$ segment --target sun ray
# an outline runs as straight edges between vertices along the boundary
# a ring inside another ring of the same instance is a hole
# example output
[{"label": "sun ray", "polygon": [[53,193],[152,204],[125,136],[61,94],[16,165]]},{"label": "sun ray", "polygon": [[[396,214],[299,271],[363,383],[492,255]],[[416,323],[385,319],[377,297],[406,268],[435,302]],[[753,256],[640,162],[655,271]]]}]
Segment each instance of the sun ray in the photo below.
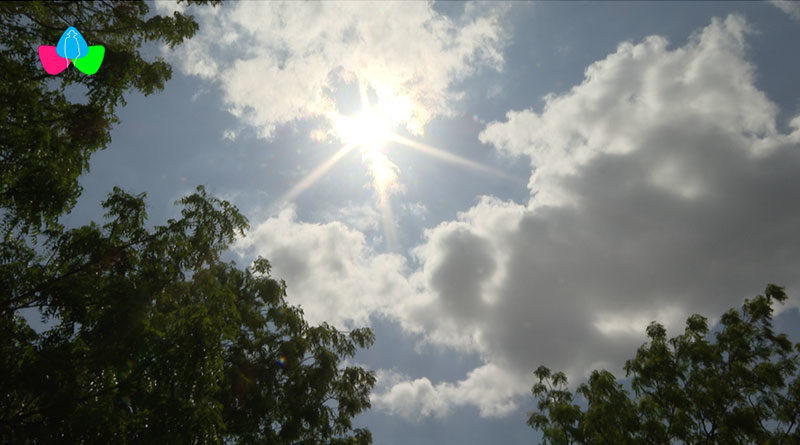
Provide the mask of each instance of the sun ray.
[{"label": "sun ray", "polygon": [[368,96],[367,88],[363,80],[360,79],[358,83],[359,83],[359,93],[361,106],[363,112],[368,112],[370,109],[369,94]]},{"label": "sun ray", "polygon": [[390,201],[388,195],[384,193],[379,193],[379,204],[381,208],[381,212],[383,219],[384,232],[386,236],[387,247],[390,252],[395,252],[399,250],[399,245],[395,227],[393,214]]},{"label": "sun ray", "polygon": [[355,147],[356,143],[350,143],[345,145],[341,148],[328,159],[305,177],[288,191],[278,202],[282,205],[293,200],[293,199],[312,185],[335,164]]},{"label": "sun ray", "polygon": [[397,184],[398,167],[389,160],[387,156],[379,151],[373,150],[368,150],[363,152],[362,159],[369,164],[369,171],[373,181],[373,187],[377,194],[379,205],[383,219],[384,233],[386,237],[387,247],[389,251],[399,251],[399,245],[394,220],[389,192],[391,188]]},{"label": "sun ray", "polygon": [[378,99],[374,107],[370,104],[369,89],[370,85],[360,80],[358,84],[361,110],[353,115],[343,115],[333,109],[324,114],[331,126],[327,134],[341,141],[345,145],[291,188],[277,203],[281,206],[293,200],[300,194],[307,190],[347,154],[356,148],[360,149],[363,164],[371,178],[371,187],[375,192],[383,221],[383,230],[388,251],[399,251],[400,247],[391,202],[391,195],[404,190],[399,180],[400,168],[386,155],[390,145],[407,147],[455,165],[486,173],[524,185],[524,181],[507,173],[407,137],[402,136],[394,132],[398,126],[408,125],[410,100],[406,96],[398,97],[393,93],[387,95],[376,92]]},{"label": "sun ray", "polygon": [[443,160],[450,163],[463,166],[484,172],[510,180],[519,183],[525,182],[516,177],[503,172],[448,152],[426,144],[398,135],[395,132],[388,135],[390,141],[396,142],[429,155]]}]

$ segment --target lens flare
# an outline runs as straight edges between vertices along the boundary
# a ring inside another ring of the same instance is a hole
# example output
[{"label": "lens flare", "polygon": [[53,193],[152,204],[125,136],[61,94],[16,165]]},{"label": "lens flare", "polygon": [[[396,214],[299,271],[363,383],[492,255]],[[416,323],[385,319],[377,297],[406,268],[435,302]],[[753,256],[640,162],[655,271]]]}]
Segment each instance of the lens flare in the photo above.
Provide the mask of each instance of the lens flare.
[{"label": "lens flare", "polygon": [[338,118],[334,125],[335,131],[338,137],[342,140],[361,148],[363,150],[376,150],[381,148],[386,142],[391,134],[391,129],[389,121],[386,116],[381,115],[370,110],[365,110],[354,116],[343,116]]},{"label": "lens flare", "polygon": [[389,198],[391,191],[399,189],[398,177],[399,175],[399,167],[390,160],[385,154],[378,150],[367,150],[362,153],[362,160],[369,166],[368,169],[372,178],[372,184],[378,195],[378,202],[383,219],[384,232],[386,236],[387,243],[390,250],[397,250],[399,247],[398,242],[391,205]]},{"label": "lens flare", "polygon": [[[369,85],[375,92],[378,99],[374,105],[370,103],[367,85],[359,81],[359,91],[361,103],[361,112],[348,116],[332,112],[324,114],[331,124],[331,135],[344,144],[339,150],[290,189],[278,203],[285,204],[310,187],[335,164],[356,147],[361,151],[362,164],[366,167],[371,179],[371,185],[375,191],[384,219],[384,229],[389,250],[398,250],[394,219],[389,198],[391,194],[404,190],[400,182],[400,169],[388,156],[386,152],[390,145],[407,147],[446,162],[486,173],[524,185],[525,181],[474,161],[469,160],[449,152],[397,134],[395,130],[400,127],[405,127],[412,135],[422,134],[422,129],[414,125],[414,115],[424,111],[415,106],[410,97],[401,91],[385,86]],[[282,365],[286,362],[278,362]]]},{"label": "lens flare", "polygon": [[391,188],[397,184],[397,180],[399,176],[399,167],[390,160],[387,155],[379,150],[364,150],[362,153],[362,161],[368,165],[368,169],[373,181],[373,185],[380,195],[388,194]]}]

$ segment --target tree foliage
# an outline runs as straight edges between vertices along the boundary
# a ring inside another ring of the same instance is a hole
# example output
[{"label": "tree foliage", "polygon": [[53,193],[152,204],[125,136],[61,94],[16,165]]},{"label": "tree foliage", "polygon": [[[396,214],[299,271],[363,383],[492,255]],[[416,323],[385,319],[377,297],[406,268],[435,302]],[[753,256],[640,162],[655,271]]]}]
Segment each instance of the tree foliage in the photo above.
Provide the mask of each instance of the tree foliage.
[{"label": "tree foliage", "polygon": [[[342,332],[326,324],[311,327],[303,318],[303,311],[286,303],[286,284],[271,277],[269,262],[261,257],[244,270],[221,260],[221,253],[248,228],[246,218],[231,204],[208,195],[203,187],[179,201],[181,216],[155,228],[148,225],[144,194],[132,195],[115,188],[103,205],[107,212],[105,221],[67,230],[57,223],[81,192],[76,179],[86,170],[91,153],[107,145],[115,108],[124,103],[123,93],[135,89],[147,94],[162,88],[171,70],[162,60],[144,61],[138,47],[149,41],[174,45],[193,34],[198,27],[188,15],[149,16],[145,2],[101,2],[87,3],[0,3],[0,58],[4,63],[0,92],[0,210],[1,217],[0,260],[0,443],[185,443],[357,444],[372,442],[369,431],[352,427],[352,418],[369,406],[369,393],[375,382],[374,373],[348,363],[358,349],[370,346],[375,338],[369,328]],[[51,78],[38,67],[36,45],[53,44],[68,25],[76,25],[89,42],[106,46],[106,61],[93,77],[70,70]],[[28,322],[33,314],[41,314],[46,326],[35,331]]]},{"label": "tree foliage", "polygon": [[630,392],[607,371],[593,371],[587,382],[579,386],[574,394],[568,389],[566,376],[542,366],[535,371],[538,382],[531,391],[538,400],[538,412],[531,414],[528,424],[543,432],[544,442],[552,444],[583,443],[633,444],[698,443],[729,444],[779,444],[800,443],[800,381],[797,374],[800,361],[800,344],[793,345],[785,334],[775,334],[772,324],[773,302],[785,302],[787,298],[783,288],[769,284],[764,294],[745,301],[740,310],[731,309],[721,317],[719,329],[711,335],[706,317],[694,315],[687,319],[685,333],[668,340],[664,325],[654,322],[647,328],[648,342],[639,348],[635,357],[625,363],[626,376],[630,378]]},{"label": "tree foliage", "polygon": [[[103,226],[93,224],[67,231],[52,241],[52,251],[46,260],[28,248],[6,246],[5,263],[0,276],[4,293],[2,327],[0,425],[3,442],[79,442],[214,443],[224,439],[246,442],[289,443],[340,443],[348,439],[368,441],[369,433],[360,429],[351,435],[351,418],[369,405],[368,394],[376,379],[372,373],[357,367],[345,367],[342,361],[373,342],[372,332],[361,328],[345,334],[324,324],[313,328],[302,319],[302,311],[285,303],[286,285],[269,277],[270,263],[260,258],[251,269],[240,270],[219,260],[220,252],[248,227],[245,218],[229,203],[209,197],[201,186],[196,193],[181,200],[183,217],[148,231],[143,225],[146,219],[143,196],[133,196],[116,189],[104,203],[108,220]],[[37,335],[15,311],[31,307],[42,308],[46,316],[56,317],[57,325]]]},{"label": "tree foliage", "polygon": [[[162,89],[171,76],[171,67],[163,59],[145,60],[139,48],[149,42],[176,45],[195,34],[198,26],[192,17],[177,13],[170,17],[149,14],[149,5],[143,1],[35,2],[0,2],[0,117],[0,186],[0,205],[5,211],[3,215],[6,232],[11,228],[36,229],[54,224],[58,217],[73,206],[80,190],[77,179],[87,169],[90,155],[110,142],[109,130],[116,121],[115,109],[125,103],[124,93],[134,89],[147,95]],[[55,77],[44,72],[38,59],[37,46],[54,45],[68,26],[76,26],[91,45],[103,45],[106,50],[105,60],[97,74],[87,76],[70,68]]]}]

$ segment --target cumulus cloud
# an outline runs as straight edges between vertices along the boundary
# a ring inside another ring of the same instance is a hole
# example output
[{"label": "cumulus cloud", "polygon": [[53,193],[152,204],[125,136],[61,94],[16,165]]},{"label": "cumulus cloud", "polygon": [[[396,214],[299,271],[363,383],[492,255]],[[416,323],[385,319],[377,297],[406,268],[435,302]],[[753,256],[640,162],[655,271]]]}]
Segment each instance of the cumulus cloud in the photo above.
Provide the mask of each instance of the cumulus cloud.
[{"label": "cumulus cloud", "polygon": [[289,296],[304,301],[317,317],[363,321],[376,312],[395,318],[407,330],[421,333],[431,343],[478,352],[485,363],[460,381],[434,383],[427,379],[396,379],[374,393],[375,406],[401,415],[445,415],[452,406],[476,405],[483,415],[501,415],[514,409],[532,383],[530,372],[541,364],[567,371],[575,381],[597,366],[617,369],[643,340],[643,329],[651,319],[665,321],[674,334],[691,312],[717,315],[764,288],[767,281],[784,284],[795,296],[800,289],[800,231],[800,115],[790,121],[790,133],[776,131],[777,107],[755,85],[755,67],[746,61],[746,40],[751,28],[741,16],[729,16],[696,32],[683,47],[671,48],[663,37],[649,37],[638,43],[625,43],[586,70],[584,82],[563,94],[547,96],[543,110],[510,111],[505,121],[489,123],[479,138],[501,151],[531,159],[530,202],[522,204],[486,197],[456,218],[425,231],[425,241],[412,250],[419,267],[410,270],[399,256],[377,255],[365,247],[362,233],[336,223],[318,225],[299,223],[288,210],[258,227],[252,245],[274,261],[278,274],[295,284]]},{"label": "cumulus cloud", "polygon": [[[500,417],[517,409],[517,395],[529,388],[521,387],[517,376],[510,375],[492,363],[472,370],[465,379],[455,383],[443,382],[434,385],[429,379],[400,380],[396,374],[391,374],[389,379],[395,382],[387,390],[373,394],[372,403],[378,408],[408,418],[417,419],[431,416],[442,417],[448,414],[453,407],[469,405],[478,407],[482,417]],[[379,379],[385,374],[379,373]]]},{"label": "cumulus cloud", "polygon": [[314,323],[326,321],[342,328],[355,325],[366,325],[370,315],[384,313],[397,304],[400,298],[413,292],[405,275],[406,269],[405,260],[402,256],[394,254],[376,254],[368,247],[364,234],[339,222],[321,224],[298,222],[295,210],[290,207],[254,227],[246,237],[238,242],[237,249],[241,252],[249,251],[269,259],[273,267],[272,274],[287,281],[290,303],[303,307],[307,321]]},{"label": "cumulus cloud", "polygon": [[[648,321],[658,318],[677,328],[690,312],[717,314],[773,281],[798,289],[795,271],[800,263],[800,240],[795,229],[800,222],[800,212],[792,203],[800,199],[800,118],[794,118],[792,134],[780,134],[775,127],[777,108],[754,84],[754,67],[745,60],[745,39],[750,30],[743,17],[731,16],[696,32],[685,46],[670,50],[665,39],[652,36],[637,44],[623,43],[616,52],[587,68],[584,82],[563,95],[547,97],[543,111],[509,112],[506,121],[489,124],[480,139],[506,152],[532,159],[531,200],[496,225],[487,218],[509,212],[513,205],[486,201],[462,215],[458,222],[444,224],[428,232],[428,243],[419,249],[428,282],[438,295],[420,314],[451,299],[461,304],[459,310],[437,312],[448,332],[431,324],[426,328],[439,338],[473,338],[486,356],[522,370],[542,364],[569,369],[579,376],[590,364],[607,361],[619,363],[641,339],[641,332]],[[469,283],[480,295],[437,285],[437,276],[457,270],[457,276],[480,277],[482,287]],[[460,255],[464,239],[475,238],[469,260]]]},{"label": "cumulus cloud", "polygon": [[455,87],[457,82],[480,68],[500,69],[503,63],[502,50],[505,40],[499,23],[505,7],[467,5],[462,16],[453,20],[434,11],[430,2],[345,3],[341,2],[302,3],[268,2],[238,2],[216,10],[197,10],[201,33],[172,53],[185,73],[212,80],[219,85],[230,112],[258,128],[262,136],[269,137],[277,126],[300,119],[315,118],[338,110],[332,95],[341,84],[358,81],[371,89],[383,103],[400,116],[392,116],[413,133],[420,134],[426,123],[435,116],[452,114],[454,101],[462,95]]},{"label": "cumulus cloud", "polygon": [[[635,45],[629,42],[621,44],[615,53],[587,68],[584,82],[562,96],[547,96],[543,113],[538,114],[530,110],[509,112],[505,123],[492,123],[480,135],[481,141],[492,144],[506,153],[528,155],[536,168],[529,187],[536,193],[536,204],[562,205],[577,197],[568,196],[558,177],[574,174],[584,165],[603,153],[622,155],[641,150],[658,125],[662,131],[685,133],[681,127],[699,116],[704,130],[712,125],[726,131],[732,128],[747,135],[744,149],[752,152],[765,150],[776,142],[775,117],[777,109],[753,83],[754,67],[744,60],[745,40],[750,28],[742,18],[730,17],[724,21],[717,20],[693,37],[689,45],[672,51],[667,50],[668,40],[654,35]],[[652,179],[679,194],[692,195],[702,192],[701,179],[691,175],[689,166],[676,165],[664,160],[652,174]],[[689,132],[700,125],[686,125]]]}]

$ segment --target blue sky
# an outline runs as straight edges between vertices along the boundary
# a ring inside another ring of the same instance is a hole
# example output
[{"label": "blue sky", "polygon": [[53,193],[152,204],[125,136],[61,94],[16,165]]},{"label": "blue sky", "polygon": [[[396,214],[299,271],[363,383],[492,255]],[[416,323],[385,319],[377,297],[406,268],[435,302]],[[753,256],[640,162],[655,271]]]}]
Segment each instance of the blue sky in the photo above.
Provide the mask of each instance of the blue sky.
[{"label": "blue sky", "polygon": [[[773,282],[786,286],[793,299],[777,319],[786,331],[797,325],[800,259],[800,116],[799,3],[733,2],[677,2],[403,3],[395,4],[243,2],[192,10],[201,26],[196,37],[173,50],[149,48],[172,63],[175,73],[162,94],[129,97],[108,149],[93,156],[79,204],[63,221],[71,226],[102,218],[99,202],[116,184],[131,192],[147,192],[151,224],[176,215],[174,201],[200,184],[237,205],[250,218],[251,230],[227,255],[244,266],[259,254],[271,260],[274,275],[287,281],[290,302],[301,305],[311,322],[328,321],[341,328],[368,325],[375,329],[377,343],[355,360],[379,373],[371,411],[357,419],[373,431],[376,444],[468,444],[533,442],[539,436],[525,425],[526,412],[534,408],[532,370],[540,364],[565,371],[575,383],[597,366],[617,371],[643,340],[645,325],[656,318],[676,334],[689,314],[697,312],[714,317]],[[314,181],[303,181],[348,142],[354,147]],[[168,13],[176,6],[158,3],[155,10]]]}]

